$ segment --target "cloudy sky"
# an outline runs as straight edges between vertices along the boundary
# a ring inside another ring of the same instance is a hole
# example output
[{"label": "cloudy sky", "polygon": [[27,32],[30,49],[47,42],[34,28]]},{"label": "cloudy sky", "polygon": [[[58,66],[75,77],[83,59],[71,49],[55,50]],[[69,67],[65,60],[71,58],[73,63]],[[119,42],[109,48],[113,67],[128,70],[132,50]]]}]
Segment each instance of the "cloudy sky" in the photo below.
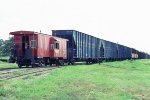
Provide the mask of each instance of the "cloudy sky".
[{"label": "cloudy sky", "polygon": [[9,35],[8,35],[10,31],[26,30],[31,31],[41,31],[48,34],[51,34],[51,30],[60,29],[73,29],[104,39],[119,43],[127,46],[136,48],[136,49],[150,53],[150,0],[0,0],[0,38],[4,39],[8,39]]}]

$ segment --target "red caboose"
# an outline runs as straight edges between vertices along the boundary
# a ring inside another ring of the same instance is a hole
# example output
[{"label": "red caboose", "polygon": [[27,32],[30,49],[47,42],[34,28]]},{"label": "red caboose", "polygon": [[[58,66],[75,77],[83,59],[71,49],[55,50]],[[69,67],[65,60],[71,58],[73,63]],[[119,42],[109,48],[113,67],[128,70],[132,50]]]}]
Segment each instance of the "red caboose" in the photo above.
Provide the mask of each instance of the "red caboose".
[{"label": "red caboose", "polygon": [[11,59],[17,60],[16,61],[19,67],[33,65],[31,66],[35,66],[37,65],[42,66],[43,64],[47,65],[50,64],[50,65],[54,63],[57,64],[62,65],[67,58],[67,39],[64,39],[60,38],[45,34],[31,31],[17,31],[13,32],[10,32],[10,35],[14,35],[14,49],[12,51]]}]

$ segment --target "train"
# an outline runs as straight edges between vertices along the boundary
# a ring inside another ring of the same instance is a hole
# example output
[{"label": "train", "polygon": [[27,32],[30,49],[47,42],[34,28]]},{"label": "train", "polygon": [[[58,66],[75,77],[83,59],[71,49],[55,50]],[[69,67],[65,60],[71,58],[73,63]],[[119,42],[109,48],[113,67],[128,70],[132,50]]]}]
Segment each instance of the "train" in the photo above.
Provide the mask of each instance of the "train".
[{"label": "train", "polygon": [[139,51],[133,48],[128,47],[117,43],[115,43],[102,39],[89,35],[85,33],[74,30],[52,30],[52,35],[46,34],[40,32],[28,31],[18,31],[10,32],[9,34],[14,36],[14,45],[12,49],[11,48],[11,53],[9,61],[11,63],[17,63],[19,68],[31,66],[33,67],[40,66],[40,67],[54,64],[59,66],[63,66],[65,63],[69,64],[73,64],[76,62],[86,62],[87,64],[101,62],[105,60],[106,61],[124,60],[127,59],[149,59],[150,55],[144,52]]}]

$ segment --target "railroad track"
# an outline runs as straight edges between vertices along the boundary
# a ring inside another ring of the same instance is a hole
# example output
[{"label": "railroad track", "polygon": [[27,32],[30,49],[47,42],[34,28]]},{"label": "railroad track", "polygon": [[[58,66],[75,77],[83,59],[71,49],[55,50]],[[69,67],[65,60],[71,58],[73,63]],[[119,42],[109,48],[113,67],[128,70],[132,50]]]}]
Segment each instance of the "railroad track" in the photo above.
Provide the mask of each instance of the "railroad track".
[{"label": "railroad track", "polygon": [[14,75],[13,71],[9,72],[6,72],[2,74],[0,74],[0,80],[6,80],[15,78],[19,78],[29,75],[36,75],[41,74],[39,75],[44,74],[45,74],[54,69],[58,68],[60,67],[53,67],[49,68],[45,68],[43,69],[37,68],[36,70],[34,69],[27,70],[27,72],[23,72],[23,74],[21,72],[23,71],[19,72],[22,74],[16,75]]},{"label": "railroad track", "polygon": [[5,74],[9,74],[17,71],[21,71],[30,70],[30,68],[21,69],[17,68],[19,69],[12,69],[7,71],[3,70],[5,71],[0,71],[0,76]]}]

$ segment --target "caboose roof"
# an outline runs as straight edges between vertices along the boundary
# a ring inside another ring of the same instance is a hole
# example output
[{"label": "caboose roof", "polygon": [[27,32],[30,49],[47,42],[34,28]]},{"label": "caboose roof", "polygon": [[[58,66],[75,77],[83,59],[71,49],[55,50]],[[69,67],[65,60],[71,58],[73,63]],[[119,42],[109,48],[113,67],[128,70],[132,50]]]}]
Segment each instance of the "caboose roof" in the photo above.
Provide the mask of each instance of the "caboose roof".
[{"label": "caboose roof", "polygon": [[19,35],[24,34],[29,34],[27,35],[32,34],[38,34],[38,32],[30,31],[14,31],[16,32],[11,32],[8,34],[13,35],[18,35],[21,34]]}]

